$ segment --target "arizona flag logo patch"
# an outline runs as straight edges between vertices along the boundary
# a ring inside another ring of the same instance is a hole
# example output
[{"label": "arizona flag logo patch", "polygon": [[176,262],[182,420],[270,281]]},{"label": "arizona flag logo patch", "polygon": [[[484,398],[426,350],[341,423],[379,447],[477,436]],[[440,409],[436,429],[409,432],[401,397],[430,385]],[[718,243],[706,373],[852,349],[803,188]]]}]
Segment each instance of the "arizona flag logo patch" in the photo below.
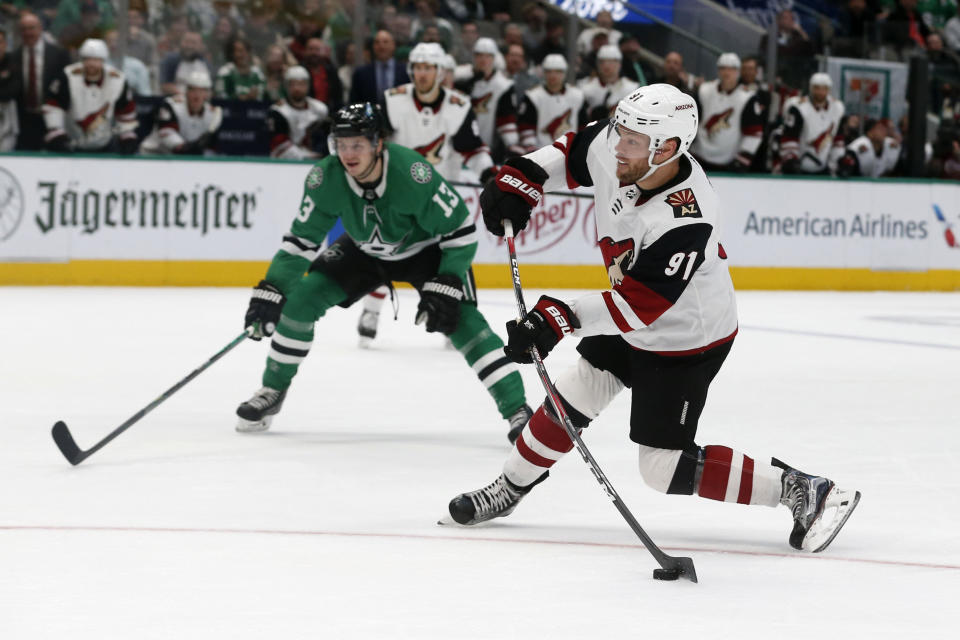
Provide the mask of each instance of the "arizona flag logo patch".
[{"label": "arizona flag logo patch", "polygon": [[702,214],[700,210],[692,189],[687,188],[671,193],[666,197],[665,202],[673,207],[674,218],[702,218]]}]

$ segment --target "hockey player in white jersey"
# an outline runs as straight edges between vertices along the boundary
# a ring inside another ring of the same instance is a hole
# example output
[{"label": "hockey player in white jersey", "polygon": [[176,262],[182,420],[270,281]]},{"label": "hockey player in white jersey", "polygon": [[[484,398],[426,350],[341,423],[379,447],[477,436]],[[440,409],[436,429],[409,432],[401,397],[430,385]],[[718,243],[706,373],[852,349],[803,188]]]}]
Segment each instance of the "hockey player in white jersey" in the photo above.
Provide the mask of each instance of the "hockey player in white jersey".
[{"label": "hockey player in white jersey", "polygon": [[812,75],[809,82],[809,95],[789,98],[784,105],[784,121],[780,144],[780,168],[783,173],[827,174],[833,172],[837,161],[844,151],[844,141],[841,134],[841,126],[845,110],[843,103],[830,95],[832,80],[828,74],[820,72]]},{"label": "hockey player in white jersey", "polygon": [[756,92],[745,87],[739,83],[741,61],[735,53],[728,52],[720,55],[717,61],[718,79],[700,84],[697,93],[697,99],[700,116],[698,135],[691,148],[691,153],[707,171],[748,171],[756,153],[761,144],[764,125],[767,113],[765,104],[756,98]]},{"label": "hockey player in white jersey", "polygon": [[315,148],[324,144],[326,140],[320,140],[318,135],[328,120],[329,110],[324,103],[309,96],[310,80],[310,73],[303,66],[292,66],[285,73],[283,78],[288,98],[280,100],[268,109],[267,124],[270,135],[270,157],[293,159],[315,158],[324,155]]},{"label": "hockey player in white jersey", "polygon": [[[773,458],[769,464],[724,446],[696,444],[695,436],[709,386],[730,351],[738,326],[734,292],[719,234],[718,197],[700,166],[686,153],[698,131],[698,113],[694,98],[667,84],[656,84],[637,90],[619,103],[613,119],[596,122],[524,157],[509,160],[480,197],[485,225],[493,234],[502,235],[504,218],[523,230],[543,192],[580,186],[594,186],[597,236],[612,287],[565,301],[544,295],[525,317],[508,324],[507,356],[517,362],[531,362],[530,348],[535,346],[544,358],[563,337],[579,337],[579,362],[556,378],[556,388],[575,427],[583,430],[623,388],[631,387],[630,439],[638,445],[640,471],[645,482],[658,491],[744,504],[788,507],[795,521],[788,542],[797,549],[821,552],[832,540],[858,503],[859,492],[841,490],[828,478],[803,473]],[[468,525],[507,515],[574,445],[548,404],[543,404],[523,430],[496,481],[481,489],[456,496],[448,506],[453,521]]]},{"label": "hockey player in white jersey", "polygon": [[[420,43],[411,50],[408,61],[408,73],[413,82],[388,90],[385,97],[385,110],[392,133],[390,141],[415,150],[425,157],[448,181],[459,181],[462,165],[471,170],[484,182],[493,176],[496,172],[489,148],[479,136],[478,124],[468,96],[458,90],[441,87],[441,75],[445,52],[438,43]],[[388,292],[387,287],[381,287],[363,299],[363,308],[357,327],[361,346],[366,347],[376,336],[380,310]]]},{"label": "hockey player in white jersey", "polygon": [[610,117],[620,100],[634,91],[640,86],[634,81],[621,75],[622,54],[618,46],[609,44],[601,47],[597,54],[597,76],[582,80],[578,86],[583,91],[590,119],[600,119]]},{"label": "hockey player in white jersey", "polygon": [[123,73],[106,62],[108,55],[107,45],[100,39],[87,39],[78,51],[80,61],[67,66],[51,82],[48,89],[48,98],[42,109],[47,131],[44,140],[47,148],[56,151],[108,152],[133,153],[137,148],[136,128],[137,124],[136,107],[132,90],[128,87]]},{"label": "hockey player in white jersey", "polygon": [[474,47],[473,77],[456,85],[459,90],[469,95],[478,126],[479,136],[490,149],[497,148],[497,137],[501,140],[505,150],[516,152],[520,152],[517,124],[517,111],[513,101],[513,81],[507,78],[502,71],[496,68],[496,58],[499,52],[493,39],[484,37],[477,40]]},{"label": "hockey player in white jersey", "polygon": [[209,102],[212,85],[209,75],[206,71],[193,71],[186,77],[186,95],[175,94],[164,99],[157,111],[153,131],[141,142],[140,151],[144,155],[158,154],[199,155],[215,149],[219,132],[223,118],[222,109],[218,106],[214,106]]},{"label": "hockey player in white jersey", "polygon": [[584,95],[580,89],[566,83],[567,61],[561,54],[548,54],[543,61],[544,83],[527,91],[524,100],[524,108],[520,110],[518,126],[520,131],[521,143],[528,151],[547,145],[569,131],[578,131],[581,125],[587,123]]},{"label": "hockey player in white jersey", "polygon": [[888,135],[888,125],[886,121],[881,119],[867,119],[864,128],[864,134],[854,140],[847,146],[844,154],[838,162],[837,173],[838,177],[851,177],[855,176],[874,177],[880,177],[892,174],[896,167],[901,151],[899,143],[893,138]]}]

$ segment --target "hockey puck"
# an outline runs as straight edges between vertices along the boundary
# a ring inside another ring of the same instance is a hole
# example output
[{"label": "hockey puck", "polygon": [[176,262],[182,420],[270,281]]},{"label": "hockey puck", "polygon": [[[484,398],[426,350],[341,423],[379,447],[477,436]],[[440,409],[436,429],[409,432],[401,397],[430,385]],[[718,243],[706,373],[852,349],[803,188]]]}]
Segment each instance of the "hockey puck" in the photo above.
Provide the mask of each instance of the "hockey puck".
[{"label": "hockey puck", "polygon": [[670,569],[658,568],[653,571],[653,578],[657,580],[670,581],[674,581],[678,579],[680,575],[680,569]]}]

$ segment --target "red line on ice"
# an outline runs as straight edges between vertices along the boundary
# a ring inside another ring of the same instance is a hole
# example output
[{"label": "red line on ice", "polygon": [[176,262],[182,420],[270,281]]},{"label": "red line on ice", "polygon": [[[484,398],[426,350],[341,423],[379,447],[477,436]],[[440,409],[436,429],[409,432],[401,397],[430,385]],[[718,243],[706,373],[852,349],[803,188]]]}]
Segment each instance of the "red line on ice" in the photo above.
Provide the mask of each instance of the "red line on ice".
[{"label": "red line on ice", "polygon": [[[197,533],[348,537],[385,538],[419,540],[433,540],[533,544],[564,545],[607,548],[632,549],[644,548],[639,544],[604,543],[600,542],[510,538],[474,537],[442,535],[304,530],[249,529],[231,528],[108,526],[9,525],[0,525],[0,531],[126,532],[141,533]],[[673,547],[663,546],[663,551],[712,553],[748,556],[843,562],[892,566],[955,570],[960,570],[960,565],[862,558],[849,558],[809,554],[764,552],[701,547]]]}]

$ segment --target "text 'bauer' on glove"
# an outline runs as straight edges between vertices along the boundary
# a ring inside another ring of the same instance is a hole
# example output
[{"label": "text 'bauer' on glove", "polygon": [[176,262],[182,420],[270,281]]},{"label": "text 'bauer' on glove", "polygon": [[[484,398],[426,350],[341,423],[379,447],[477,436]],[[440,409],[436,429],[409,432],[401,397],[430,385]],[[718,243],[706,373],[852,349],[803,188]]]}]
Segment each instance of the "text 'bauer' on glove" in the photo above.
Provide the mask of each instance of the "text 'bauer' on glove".
[{"label": "text 'bauer' on glove", "polygon": [[504,236],[503,219],[512,221],[516,233],[524,229],[529,220],[532,208],[540,202],[543,196],[543,185],[548,176],[543,168],[527,158],[521,157],[508,160],[498,173],[492,182],[486,184],[480,196],[480,203],[485,226],[495,236]]},{"label": "text 'bauer' on glove", "polygon": [[273,334],[279,321],[282,309],[285,302],[285,297],[277,287],[265,280],[261,280],[259,284],[253,289],[249,305],[245,317],[245,328],[254,327],[250,337],[255,340],[259,340],[265,336],[269,337]]},{"label": "text 'bauer' on glove", "polygon": [[532,358],[529,349],[535,345],[542,359],[546,357],[549,353],[564,336],[572,334],[573,330],[580,327],[580,323],[569,306],[560,300],[547,296],[542,296],[532,310],[519,321],[514,320],[507,323],[508,343],[503,350],[510,360],[519,363],[532,363]]},{"label": "text 'bauer' on glove", "polygon": [[438,332],[448,335],[454,332],[458,327],[461,313],[460,304],[464,297],[462,281],[458,277],[447,274],[440,274],[425,282],[420,292],[421,297],[417,312],[416,324],[426,323],[426,331],[431,332]]}]

